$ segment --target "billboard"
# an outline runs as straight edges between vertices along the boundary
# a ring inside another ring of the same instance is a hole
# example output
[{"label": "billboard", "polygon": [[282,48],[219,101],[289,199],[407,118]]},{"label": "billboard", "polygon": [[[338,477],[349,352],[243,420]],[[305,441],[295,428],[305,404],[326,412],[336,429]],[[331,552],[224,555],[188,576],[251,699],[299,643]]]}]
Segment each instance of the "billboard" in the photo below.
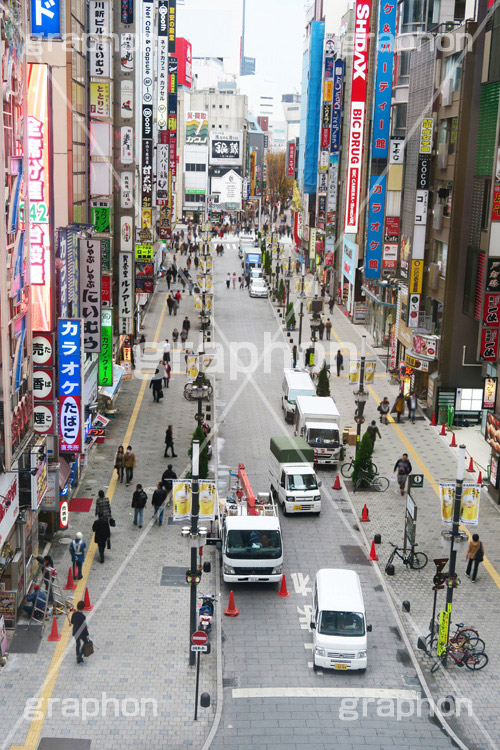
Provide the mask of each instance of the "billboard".
[{"label": "billboard", "polygon": [[185,141],[186,145],[206,145],[208,142],[208,114],[204,111],[190,111],[187,112],[186,121],[186,137]]},{"label": "billboard", "polygon": [[210,133],[210,152],[209,157],[211,165],[232,166],[241,166],[243,155],[243,134],[239,132],[232,132],[218,132]]},{"label": "billboard", "polygon": [[67,319],[59,318],[58,323],[57,339],[58,345],[58,386],[60,452],[81,452],[83,448],[82,419],[82,331],[82,321],[78,319]]},{"label": "billboard", "polygon": [[372,158],[387,158],[389,143],[392,87],[394,48],[396,25],[397,3],[381,3],[379,10],[379,21],[376,64],[376,78],[373,119],[372,142]]},{"label": "billboard", "polygon": [[53,326],[51,303],[51,292],[52,280],[51,275],[52,229],[50,221],[51,213],[51,182],[49,154],[49,132],[48,97],[49,93],[48,78],[48,68],[46,64],[29,64],[28,69],[28,189],[30,204],[30,278],[32,298],[32,328],[41,331],[51,331]]},{"label": "billboard", "polygon": [[31,36],[42,37],[52,37],[61,35],[61,0],[31,0],[30,7]]},{"label": "billboard", "polygon": [[368,220],[366,250],[365,265],[365,278],[372,279],[380,278],[381,274],[383,249],[384,231],[384,216],[386,189],[386,175],[378,176],[370,175],[370,187],[368,211]]},{"label": "billboard", "polygon": [[296,148],[296,141],[290,141],[288,144],[288,149],[287,172],[287,177],[294,177],[295,173]]},{"label": "billboard", "polygon": [[349,124],[349,141],[347,159],[346,197],[344,232],[356,234],[358,230],[359,220],[359,208],[362,172],[363,145],[365,121],[365,110],[367,86],[368,60],[371,0],[356,0],[355,15],[354,48],[351,101]]},{"label": "billboard", "polygon": [[176,40],[175,54],[178,60],[178,84],[191,88],[192,82],[192,44],[186,39],[181,37]]},{"label": "billboard", "polygon": [[101,241],[97,239],[79,239],[79,245],[81,278],[80,283],[80,301],[84,330],[84,351],[90,353],[99,353],[101,346],[101,265]]},{"label": "billboard", "polygon": [[212,177],[211,184],[211,194],[219,196],[218,205],[221,208],[227,210],[241,210],[242,194],[242,178],[232,168],[220,177]]}]

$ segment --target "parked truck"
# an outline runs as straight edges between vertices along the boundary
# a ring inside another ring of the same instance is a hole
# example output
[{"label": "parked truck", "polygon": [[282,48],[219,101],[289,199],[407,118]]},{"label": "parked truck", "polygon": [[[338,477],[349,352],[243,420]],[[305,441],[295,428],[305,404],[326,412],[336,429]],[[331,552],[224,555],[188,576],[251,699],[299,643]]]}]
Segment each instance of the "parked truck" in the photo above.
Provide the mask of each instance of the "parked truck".
[{"label": "parked truck", "polygon": [[218,518],[223,580],[230,583],[235,582],[280,582],[282,577],[283,563],[283,548],[279,517],[277,506],[268,493],[261,493],[255,497],[243,464],[240,464],[235,478],[237,483],[230,489],[228,497],[219,501],[219,511]]},{"label": "parked truck", "polygon": [[302,437],[275,437],[270,440],[270,464],[271,494],[281,507],[284,514],[311,512],[319,515],[321,508],[321,497],[319,489],[321,485],[317,478],[314,468],[314,451]]},{"label": "parked truck", "polygon": [[336,465],[343,457],[343,449],[338,422],[340,415],[333,398],[325,397],[298,395],[296,399],[295,422],[295,435],[302,437],[314,451],[315,465]]},{"label": "parked truck", "polygon": [[243,265],[245,273],[250,273],[252,269],[261,267],[262,261],[262,255],[261,250],[257,247],[244,247]]}]

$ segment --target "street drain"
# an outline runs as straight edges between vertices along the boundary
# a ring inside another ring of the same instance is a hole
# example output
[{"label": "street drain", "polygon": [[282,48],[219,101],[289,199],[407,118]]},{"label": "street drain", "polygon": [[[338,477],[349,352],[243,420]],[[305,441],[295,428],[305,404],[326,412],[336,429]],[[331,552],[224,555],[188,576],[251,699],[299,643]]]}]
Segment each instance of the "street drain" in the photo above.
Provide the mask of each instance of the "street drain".
[{"label": "street drain", "polygon": [[396,657],[397,661],[405,666],[410,666],[412,665],[411,658],[407,650],[405,649],[398,649],[396,653]]},{"label": "street drain", "polygon": [[341,545],[340,549],[344,558],[345,562],[350,565],[370,565],[368,558],[367,560],[366,552],[360,547],[356,545]]}]

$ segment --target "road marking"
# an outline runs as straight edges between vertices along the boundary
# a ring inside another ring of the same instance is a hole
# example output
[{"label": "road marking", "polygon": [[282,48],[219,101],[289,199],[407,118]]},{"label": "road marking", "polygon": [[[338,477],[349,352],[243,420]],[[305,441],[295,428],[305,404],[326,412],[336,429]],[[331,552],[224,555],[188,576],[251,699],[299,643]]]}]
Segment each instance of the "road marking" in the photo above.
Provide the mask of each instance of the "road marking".
[{"label": "road marking", "polygon": [[[24,746],[24,750],[35,750],[37,746],[44,724],[49,699],[52,695],[71,635],[71,625],[66,619],[61,631],[61,639],[57,644],[38,698],[37,718],[32,720]],[[88,550],[82,570],[83,577],[80,581],[74,596],[74,601],[80,601],[83,596],[97,548],[92,534],[92,540],[89,544]],[[143,381],[133,409],[122,444],[126,445],[130,444],[131,438],[137,419],[148,381]],[[111,503],[115,491],[118,477],[114,470],[106,494]],[[155,334],[154,342],[158,341],[167,305],[165,300]]]},{"label": "road marking", "polygon": [[312,587],[308,585],[310,580],[309,575],[305,575],[299,572],[300,573],[291,573],[291,576],[295,590],[296,594],[300,594],[304,596],[309,595],[312,591]]},{"label": "road marking", "polygon": [[420,693],[414,690],[394,689],[347,687],[328,688],[310,687],[274,687],[263,687],[261,688],[240,688],[232,690],[232,697],[236,699],[263,698],[360,698],[387,699],[417,701],[420,697]]},{"label": "road marking", "polygon": [[310,630],[310,623],[312,619],[312,605],[305,605],[302,608],[297,605],[297,610],[299,614],[299,618],[300,624],[301,629]]},{"label": "road marking", "polygon": [[305,643],[303,644],[305,649],[308,650],[308,649],[312,650],[314,646],[315,645],[311,642],[309,643]]}]

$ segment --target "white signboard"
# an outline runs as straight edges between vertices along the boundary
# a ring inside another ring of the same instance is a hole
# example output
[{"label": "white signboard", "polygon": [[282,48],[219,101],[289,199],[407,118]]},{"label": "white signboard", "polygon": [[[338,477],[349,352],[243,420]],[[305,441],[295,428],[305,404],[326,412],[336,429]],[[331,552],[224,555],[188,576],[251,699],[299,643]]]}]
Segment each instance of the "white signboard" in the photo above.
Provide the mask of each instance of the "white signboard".
[{"label": "white signboard", "polygon": [[133,221],[132,216],[120,216],[120,251],[125,252],[133,252]]},{"label": "white signboard", "polygon": [[134,94],[134,88],[132,80],[122,80],[120,84],[121,117],[124,119],[132,119],[134,114],[133,110]]},{"label": "white signboard", "polygon": [[90,353],[99,353],[101,349],[101,241],[97,239],[89,240],[80,238],[79,242],[80,274],[80,305],[83,328],[84,351]]},{"label": "white signboard", "polygon": [[90,42],[89,47],[90,69],[90,76],[94,78],[111,78],[111,42],[109,38],[111,27],[111,4],[109,0],[90,0],[89,7],[89,20]]},{"label": "white signboard", "polygon": [[121,126],[121,163],[127,165],[132,164],[133,160],[133,128],[130,126]]},{"label": "white signboard", "polygon": [[166,205],[168,202],[168,183],[169,161],[169,146],[166,144],[159,144],[157,146],[157,172],[156,170],[157,182],[156,201],[157,205]]},{"label": "white signboard", "polygon": [[133,35],[129,33],[122,33],[120,36],[120,49],[121,71],[124,72],[133,72],[134,62],[134,56]]},{"label": "white signboard", "polygon": [[228,203],[231,210],[241,210],[242,192],[242,178],[233,170],[229,170],[226,174],[221,177],[212,177],[212,194],[219,194],[218,206],[223,206]]},{"label": "white signboard", "polygon": [[120,202],[121,208],[127,209],[133,207],[133,172],[122,172],[120,177],[121,183],[121,198]]},{"label": "white signboard", "polygon": [[128,252],[119,252],[119,288],[118,292],[119,304],[119,327],[121,335],[129,333],[130,325],[130,321],[133,315],[133,295],[134,291],[133,284],[133,275],[134,269],[133,254]]},{"label": "white signboard", "polygon": [[142,105],[151,105],[153,101],[153,42],[154,20],[154,4],[153,0],[143,0],[142,7],[142,53],[141,68],[142,90]]},{"label": "white signboard", "polygon": [[416,193],[415,216],[414,220],[415,224],[421,224],[426,225],[427,221],[428,199],[428,190],[419,190],[417,189]]},{"label": "white signboard", "polygon": [[240,132],[215,132],[210,132],[210,164],[224,166],[238,166],[242,164],[243,152],[243,134]]},{"label": "white signboard", "polygon": [[167,130],[168,116],[168,36],[158,36],[157,61],[157,124],[158,130]]}]

